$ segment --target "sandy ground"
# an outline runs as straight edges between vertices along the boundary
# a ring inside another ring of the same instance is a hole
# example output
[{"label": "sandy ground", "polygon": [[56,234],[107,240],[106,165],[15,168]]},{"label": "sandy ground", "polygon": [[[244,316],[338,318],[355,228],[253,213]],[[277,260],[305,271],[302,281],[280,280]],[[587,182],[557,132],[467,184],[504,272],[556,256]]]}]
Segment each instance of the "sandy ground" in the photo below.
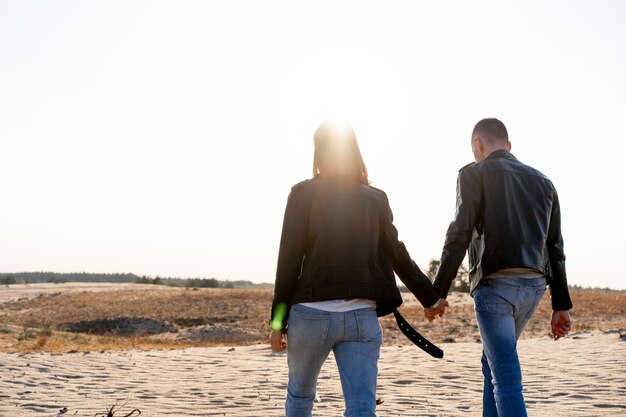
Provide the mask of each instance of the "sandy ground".
[{"label": "sandy ground", "polygon": [[[113,417],[124,417],[134,409],[141,409],[141,416],[282,416],[287,379],[286,355],[272,353],[265,343],[246,346],[204,347],[179,350],[139,350],[67,353],[0,353],[0,417],[45,416],[105,416],[110,407],[117,405]],[[563,417],[626,416],[626,333],[624,329],[624,294],[582,291],[575,293],[575,333],[556,343],[546,336],[550,302],[546,297],[519,344],[529,416]],[[480,370],[481,347],[472,315],[472,301],[466,294],[451,294],[450,301],[454,307],[444,319],[432,324],[420,322],[421,308],[411,295],[405,295],[404,315],[417,323],[417,328],[444,349],[446,358],[437,361],[408,343],[388,316],[382,319],[386,342],[381,354],[378,392],[383,402],[378,408],[378,417],[415,416],[481,416],[482,378]],[[6,320],[25,321],[59,316],[61,322],[67,321],[64,315],[78,319],[100,314],[125,315],[166,320],[215,318],[218,322],[203,326],[230,326],[239,329],[245,323],[253,337],[257,322],[263,322],[258,341],[267,338],[265,314],[271,298],[271,291],[200,290],[196,291],[130,284],[95,284],[67,283],[16,285],[0,288],[0,309]],[[338,374],[331,355],[321,373],[318,388],[321,402],[316,403],[314,413],[318,416],[340,416],[344,410]]]},{"label": "sandy ground", "polygon": [[[136,351],[53,355],[44,353],[26,354],[0,354],[0,417],[39,416],[95,416],[116,403],[127,405],[114,415],[123,416],[135,408],[141,409],[142,416],[282,416],[287,378],[286,355],[273,353],[264,345],[242,347],[194,348],[175,351]],[[519,349],[522,360],[529,416],[556,417],[626,416],[626,342],[619,332],[575,333],[557,343],[547,338],[520,341]],[[482,383],[479,362],[481,348],[479,343],[443,343],[446,356],[441,360],[433,359],[414,346],[383,347],[380,363],[379,394],[384,402],[378,408],[378,416],[480,416]],[[322,370],[318,388],[321,401],[314,406],[317,416],[341,416],[343,406],[337,370],[331,356]],[[67,413],[58,412],[67,407]]]}]

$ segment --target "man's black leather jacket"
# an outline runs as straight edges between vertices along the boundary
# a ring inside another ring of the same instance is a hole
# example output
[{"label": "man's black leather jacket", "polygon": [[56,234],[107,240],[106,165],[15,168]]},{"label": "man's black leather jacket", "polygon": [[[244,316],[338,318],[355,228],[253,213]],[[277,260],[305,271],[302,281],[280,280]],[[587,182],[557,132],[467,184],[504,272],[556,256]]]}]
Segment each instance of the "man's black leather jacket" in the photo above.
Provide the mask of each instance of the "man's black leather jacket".
[{"label": "man's black leather jacket", "polygon": [[[353,181],[334,180],[317,177],[294,185],[289,196],[285,213],[278,260],[272,314],[273,318],[279,304],[283,303],[288,313],[291,304],[337,299],[364,298],[376,300],[378,316],[388,314],[401,305],[402,299],[395,281],[394,270],[406,286],[424,306],[431,306],[437,302],[438,297],[431,283],[412,260],[403,243],[398,240],[398,232],[392,223],[393,217],[386,194],[381,190]],[[283,326],[288,321],[285,316]]]},{"label": "man's black leather jacket", "polygon": [[457,199],[455,219],[450,225],[447,232],[440,265],[435,281],[435,287],[441,297],[445,297],[469,246],[469,257],[471,292],[483,277],[505,268],[530,268],[545,274],[550,285],[553,310],[569,310],[572,306],[567,285],[558,193],[549,179],[538,171],[522,163],[506,150],[499,150],[492,153],[483,161],[466,166],[460,170],[457,182]]}]

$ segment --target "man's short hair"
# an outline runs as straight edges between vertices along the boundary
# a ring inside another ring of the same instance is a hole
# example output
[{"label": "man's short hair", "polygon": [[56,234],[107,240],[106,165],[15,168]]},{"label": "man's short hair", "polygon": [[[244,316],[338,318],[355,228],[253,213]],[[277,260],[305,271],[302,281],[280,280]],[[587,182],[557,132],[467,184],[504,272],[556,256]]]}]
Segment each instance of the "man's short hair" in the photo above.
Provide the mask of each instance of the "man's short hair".
[{"label": "man's short hair", "polygon": [[508,133],[506,128],[504,124],[499,120],[495,118],[486,118],[479,121],[475,126],[472,133],[472,137],[478,135],[490,142],[509,142]]}]

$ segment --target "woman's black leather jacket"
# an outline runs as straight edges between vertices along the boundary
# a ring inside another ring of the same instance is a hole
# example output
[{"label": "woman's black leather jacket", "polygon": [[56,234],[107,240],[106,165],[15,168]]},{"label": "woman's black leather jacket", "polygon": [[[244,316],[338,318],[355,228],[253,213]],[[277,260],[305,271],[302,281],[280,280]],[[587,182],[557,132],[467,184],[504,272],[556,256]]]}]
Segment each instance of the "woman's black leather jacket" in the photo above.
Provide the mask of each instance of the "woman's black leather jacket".
[{"label": "woman's black leather jacket", "polygon": [[[412,260],[403,243],[398,240],[398,232],[392,223],[393,217],[386,194],[381,190],[356,182],[318,177],[301,182],[293,187],[289,196],[285,213],[278,260],[272,314],[273,318],[279,304],[283,304],[288,312],[291,304],[336,299],[365,298],[377,301],[377,312],[379,316],[388,314],[401,305],[402,299],[395,281],[394,270],[406,286],[424,306],[431,306],[437,302],[438,297],[429,280]],[[285,315],[283,325],[288,321]]]}]

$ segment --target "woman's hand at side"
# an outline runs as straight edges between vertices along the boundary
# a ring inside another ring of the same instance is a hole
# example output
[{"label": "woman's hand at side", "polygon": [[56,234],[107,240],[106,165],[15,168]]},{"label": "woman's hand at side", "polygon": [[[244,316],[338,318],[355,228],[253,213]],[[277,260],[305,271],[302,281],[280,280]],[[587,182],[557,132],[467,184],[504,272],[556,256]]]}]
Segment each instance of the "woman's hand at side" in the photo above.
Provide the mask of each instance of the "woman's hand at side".
[{"label": "woman's hand at side", "polygon": [[270,334],[270,341],[271,347],[274,352],[281,352],[287,349],[287,343],[286,339],[283,338],[283,332],[281,331],[272,330]]}]

